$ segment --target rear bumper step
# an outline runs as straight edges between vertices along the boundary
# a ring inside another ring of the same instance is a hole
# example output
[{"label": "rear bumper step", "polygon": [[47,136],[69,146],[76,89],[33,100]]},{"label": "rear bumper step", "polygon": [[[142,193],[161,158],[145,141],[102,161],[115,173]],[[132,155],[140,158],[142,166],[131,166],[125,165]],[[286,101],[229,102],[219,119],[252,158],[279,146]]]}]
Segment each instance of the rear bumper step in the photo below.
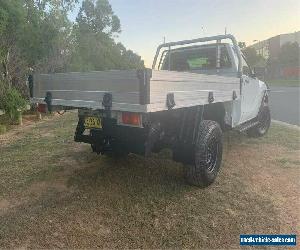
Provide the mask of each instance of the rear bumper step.
[{"label": "rear bumper step", "polygon": [[108,151],[121,150],[139,154],[145,154],[145,142],[147,137],[147,133],[148,129],[144,128],[117,125],[117,119],[109,119],[107,118],[102,120],[102,129],[90,129],[89,134],[85,134],[86,130],[84,126],[84,117],[79,117],[78,124],[75,133],[74,140],[77,142],[81,142],[91,144],[93,151],[99,153],[103,153]]}]

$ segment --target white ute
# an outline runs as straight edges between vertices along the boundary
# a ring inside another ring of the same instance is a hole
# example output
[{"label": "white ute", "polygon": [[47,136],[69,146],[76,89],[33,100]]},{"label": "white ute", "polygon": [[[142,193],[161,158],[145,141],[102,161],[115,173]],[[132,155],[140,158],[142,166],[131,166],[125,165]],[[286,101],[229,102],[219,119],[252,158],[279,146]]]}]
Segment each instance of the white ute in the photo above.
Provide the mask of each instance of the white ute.
[{"label": "white ute", "polygon": [[[152,69],[128,70],[115,70],[95,72],[80,72],[48,74],[36,74],[30,77],[31,102],[39,104],[39,109],[48,111],[78,109],[78,123],[75,133],[75,141],[89,143],[93,151],[99,154],[109,153],[116,156],[132,153],[141,154],[147,156],[152,152],[156,152],[165,147],[171,148],[174,160],[183,163],[186,167],[186,179],[190,184],[202,187],[206,187],[215,180],[222,161],[222,133],[230,128],[246,132],[249,136],[256,137],[262,136],[267,133],[271,120],[268,102],[268,88],[266,84],[258,79],[247,63],[237,44],[236,39],[231,35],[220,35],[211,37],[167,43],[160,45],[157,50],[154,60]],[[230,43],[222,40],[230,40]]]}]

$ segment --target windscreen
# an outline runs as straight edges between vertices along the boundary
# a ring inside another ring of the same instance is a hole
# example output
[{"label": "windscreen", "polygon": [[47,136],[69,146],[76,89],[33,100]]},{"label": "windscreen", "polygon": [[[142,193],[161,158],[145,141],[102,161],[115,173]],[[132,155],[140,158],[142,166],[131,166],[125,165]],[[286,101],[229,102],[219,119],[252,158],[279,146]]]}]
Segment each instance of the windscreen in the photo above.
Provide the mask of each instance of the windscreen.
[{"label": "windscreen", "polygon": [[[211,46],[209,47],[203,47],[183,49],[171,51],[171,54],[167,53],[164,61],[162,69],[164,70],[179,71],[185,71],[208,70],[215,70],[217,67],[217,46]],[[230,58],[227,49],[223,44],[220,48],[220,64],[218,68],[229,68],[232,66]],[[170,62],[170,68],[169,65],[169,60]],[[170,54],[170,59],[168,58]]]}]

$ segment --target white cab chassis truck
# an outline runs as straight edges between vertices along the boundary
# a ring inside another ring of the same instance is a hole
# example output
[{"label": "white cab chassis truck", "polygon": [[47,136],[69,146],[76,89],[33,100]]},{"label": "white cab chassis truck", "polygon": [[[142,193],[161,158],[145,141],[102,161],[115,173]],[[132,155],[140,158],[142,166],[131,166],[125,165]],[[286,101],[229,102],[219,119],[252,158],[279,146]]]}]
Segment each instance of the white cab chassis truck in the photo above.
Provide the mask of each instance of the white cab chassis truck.
[{"label": "white cab chassis truck", "polygon": [[222,133],[230,128],[246,132],[249,136],[256,137],[262,136],[267,133],[271,121],[268,103],[268,88],[266,84],[258,79],[247,63],[238,46],[235,38],[231,35],[220,35],[211,37],[167,43],[160,45],[157,50],[154,60],[152,69],[132,70],[115,70],[96,72],[77,73],[35,74],[29,78],[31,102],[38,104],[40,110],[46,107],[50,112],[60,110],[78,109],[78,123],[74,138],[76,142],[82,142],[90,144],[93,151],[99,154],[107,154],[117,156],[132,153],[148,156],[152,152],[157,152],[163,148],[168,147],[172,150],[174,160],[183,163],[186,167],[186,178],[188,183],[202,187],[208,186],[215,180],[222,161]]}]

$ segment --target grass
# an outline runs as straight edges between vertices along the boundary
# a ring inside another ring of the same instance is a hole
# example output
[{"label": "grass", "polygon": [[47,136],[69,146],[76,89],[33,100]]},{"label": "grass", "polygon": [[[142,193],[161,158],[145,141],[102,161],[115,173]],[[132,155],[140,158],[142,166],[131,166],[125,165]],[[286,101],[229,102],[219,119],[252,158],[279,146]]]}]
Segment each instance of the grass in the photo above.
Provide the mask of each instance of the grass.
[{"label": "grass", "polygon": [[300,85],[300,80],[298,79],[274,79],[270,80],[266,80],[267,83],[272,86],[277,86],[294,87],[299,87]]},{"label": "grass", "polygon": [[[0,115],[0,134],[3,134],[11,130],[16,128],[20,128],[19,122],[21,121],[17,120],[13,120],[6,114],[2,114],[4,115]],[[26,125],[36,122],[40,121],[39,120],[35,111],[32,111],[28,110],[24,112],[23,112],[22,116],[23,124]],[[47,118],[51,118],[54,114],[43,114],[43,117],[47,119]],[[1,126],[2,128],[2,133],[1,130]],[[5,126],[5,130],[3,129]]]},{"label": "grass", "polygon": [[0,134],[4,134],[6,131],[6,126],[5,125],[1,125],[0,123]]},{"label": "grass", "polygon": [[[44,173],[51,173],[62,155],[67,152],[60,147],[72,142],[72,136],[73,132],[70,128],[65,126],[65,121],[59,119],[51,124],[37,124],[34,129],[29,131],[20,139],[4,147],[4,150],[1,152],[0,169],[7,169],[7,164],[11,167],[5,174],[5,178],[0,178],[0,194],[6,191],[10,194],[9,190],[18,189],[18,188],[22,189],[24,184],[28,184],[38,176],[46,175]],[[66,122],[75,122],[75,118],[74,120],[69,120]],[[65,135],[68,140],[66,143]],[[9,183],[6,182],[8,178]]]},{"label": "grass", "polygon": [[288,166],[290,167],[292,165],[296,165],[294,166],[299,167],[300,165],[300,161],[298,160],[292,160],[288,158],[284,158],[286,157],[277,159],[276,160],[278,163],[279,164],[282,166]]},{"label": "grass", "polygon": [[10,120],[8,116],[9,115],[3,114],[1,115],[0,116],[0,124],[3,125],[8,125],[10,122]]},{"label": "grass", "polygon": [[248,145],[251,144],[258,144],[275,145],[282,146],[289,149],[296,150],[300,150],[300,129],[292,129],[281,125],[275,124],[273,123],[271,128],[265,136],[260,138],[247,138],[247,140],[241,140],[241,137],[237,135],[237,132],[231,132],[231,136],[230,139],[231,143],[242,144]]},{"label": "grass", "polygon": [[[76,124],[76,115],[68,114],[60,118],[56,118],[47,122],[37,123],[29,130],[23,132],[22,136],[12,139],[9,144],[0,145],[0,248],[18,248],[22,247],[37,248],[157,248],[235,248],[239,246],[239,234],[244,233],[294,233],[297,228],[295,216],[285,205],[294,197],[299,198],[299,174],[297,166],[285,171],[288,166],[298,161],[296,153],[299,148],[299,133],[274,124],[267,137],[259,139],[250,139],[232,132],[224,136],[225,145],[223,165],[216,182],[206,190],[186,185],[184,178],[184,165],[171,161],[167,151],[147,159],[134,155],[121,159],[115,159],[104,156],[100,157],[92,153],[88,145],[73,142],[73,134]],[[287,183],[279,186],[280,182]],[[297,201],[293,206],[297,207]]]},{"label": "grass", "polygon": [[8,116],[10,115],[4,114],[2,115],[0,115],[0,135],[1,133],[1,127],[5,127],[5,130],[2,131],[2,135],[3,134],[8,131],[16,127],[17,124],[18,126],[18,121],[12,121],[12,119]]}]

